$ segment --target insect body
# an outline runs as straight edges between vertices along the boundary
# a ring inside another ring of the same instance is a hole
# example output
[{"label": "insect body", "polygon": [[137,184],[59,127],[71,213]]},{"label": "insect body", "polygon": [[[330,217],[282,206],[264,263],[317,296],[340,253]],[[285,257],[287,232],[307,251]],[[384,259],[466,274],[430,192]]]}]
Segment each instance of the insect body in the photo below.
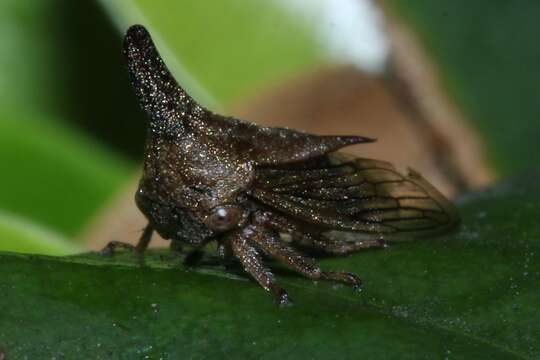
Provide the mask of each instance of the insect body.
[{"label": "insect body", "polygon": [[[429,234],[449,228],[458,221],[454,208],[441,194],[416,173],[402,175],[386,162],[351,157],[335,152],[344,146],[375,141],[362,136],[318,136],[288,129],[260,127],[234,118],[217,115],[200,106],[177,84],[159,55],[147,31],[141,25],[133,25],[125,35],[124,50],[132,83],[141,106],[149,118],[149,125],[143,174],[136,196],[136,203],[149,222],[135,251],[145,251],[154,230],[174,245],[182,243],[201,248],[212,241],[217,241],[220,257],[237,259],[243,267],[264,289],[273,293],[281,305],[289,301],[287,293],[278,286],[263,261],[263,254],[285,263],[300,274],[313,279],[328,279],[359,287],[361,282],[355,275],[347,272],[326,272],[299,251],[297,246],[306,246],[331,254],[342,254],[383,245],[381,236],[390,237],[395,234]],[[334,232],[349,232],[362,236],[351,242],[340,241],[331,236]],[[280,238],[285,232],[293,239],[288,244]]]}]

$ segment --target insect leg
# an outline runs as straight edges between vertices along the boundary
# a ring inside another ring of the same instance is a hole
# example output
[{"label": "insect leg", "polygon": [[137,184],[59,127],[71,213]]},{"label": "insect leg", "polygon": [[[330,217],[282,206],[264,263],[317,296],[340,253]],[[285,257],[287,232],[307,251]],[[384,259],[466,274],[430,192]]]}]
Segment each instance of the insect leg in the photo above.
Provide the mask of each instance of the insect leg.
[{"label": "insect leg", "polygon": [[293,241],[297,242],[300,245],[310,247],[331,255],[344,255],[362,250],[373,248],[386,248],[387,244],[381,239],[372,239],[358,240],[353,242],[339,241],[329,238],[322,234],[317,234],[302,233],[298,234],[293,234]]},{"label": "insect leg", "polygon": [[171,240],[169,246],[169,250],[174,253],[179,254],[183,253],[182,252],[182,245],[180,241],[176,241],[172,239]]},{"label": "insect leg", "polygon": [[136,246],[127,243],[116,241],[112,241],[107,244],[99,253],[102,255],[113,255],[117,248],[123,248],[129,250],[138,255],[142,255],[147,248],[151,240],[153,232],[153,228],[149,223],[145,228]]},{"label": "insect leg", "polygon": [[145,228],[138,243],[135,248],[136,253],[143,253],[147,248],[151,240],[153,232],[153,227],[152,227],[149,222]]},{"label": "insect leg", "polygon": [[232,246],[230,241],[227,241],[227,238],[220,238],[222,239],[218,239],[218,249],[217,247],[218,256],[224,261],[231,261],[233,257],[233,253]]},{"label": "insect leg", "polygon": [[194,267],[202,264],[203,256],[204,258],[204,252],[199,249],[195,249],[188,253],[183,262],[186,266],[190,267]]},{"label": "insect leg", "polygon": [[281,232],[290,234],[293,241],[303,246],[311,247],[331,255],[342,255],[372,248],[383,248],[387,247],[386,243],[382,240],[377,238],[354,241],[355,242],[342,242],[329,238],[322,234],[316,234],[305,232],[297,225],[282,216],[277,215],[270,212],[258,213],[257,221],[261,224]]},{"label": "insect leg", "polygon": [[259,232],[258,236],[250,237],[250,241],[252,241],[267,254],[287,264],[294,270],[311,279],[326,279],[345,283],[356,289],[361,288],[361,280],[354,274],[346,272],[323,272],[318,265],[292,248],[280,241],[278,233],[268,232]]},{"label": "insect leg", "polygon": [[204,251],[200,249],[195,249],[188,253],[183,262],[185,266],[191,267],[202,266],[215,266],[224,264],[227,265],[220,256],[215,256],[205,255]]},{"label": "insect leg", "polygon": [[246,271],[266,290],[272,292],[276,299],[278,305],[283,306],[290,304],[290,299],[286,291],[280,287],[275,283],[273,274],[270,271],[264,264],[261,257],[256,248],[249,243],[248,238],[253,236],[257,237],[260,234],[251,231],[250,227],[234,234],[230,241],[232,251],[235,256],[241,263]]}]

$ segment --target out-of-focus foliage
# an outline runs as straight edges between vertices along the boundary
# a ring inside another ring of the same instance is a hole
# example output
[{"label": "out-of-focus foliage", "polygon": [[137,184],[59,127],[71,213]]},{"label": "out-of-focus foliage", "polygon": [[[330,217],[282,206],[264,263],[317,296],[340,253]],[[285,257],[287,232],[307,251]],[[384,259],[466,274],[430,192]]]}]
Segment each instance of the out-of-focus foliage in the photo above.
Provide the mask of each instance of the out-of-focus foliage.
[{"label": "out-of-focus foliage", "polygon": [[[117,69],[122,65],[118,49],[120,41],[97,5],[87,2],[73,2],[65,0],[20,1],[7,0],[0,3],[0,145],[0,210],[65,235],[73,239],[129,177],[131,164],[104,148],[103,143],[113,140],[109,135],[114,134],[117,144],[128,144],[137,133],[126,132],[126,124],[134,123],[136,128],[143,129],[145,123],[132,117],[137,111],[135,101],[131,99],[132,104],[125,106],[131,96],[125,75]],[[15,249],[31,252],[64,253],[45,235],[40,245],[37,239],[45,232],[33,233],[31,243],[23,230],[17,237],[16,231],[25,227],[9,228],[9,236],[1,236],[0,249]],[[100,135],[94,141],[80,130]]]},{"label": "out-of-focus foliage", "polygon": [[323,62],[322,50],[318,48],[314,37],[301,22],[294,18],[274,1],[258,0],[247,1],[237,0],[227,0],[210,2],[183,0],[164,0],[159,2],[148,0],[99,0],[117,24],[122,33],[132,24],[139,23],[147,27],[152,35],[168,65],[181,83],[185,87],[201,102],[214,109],[246,95],[251,95],[253,91],[277,83],[288,75],[306,71]]},{"label": "out-of-focus foliage", "polygon": [[57,256],[74,254],[81,251],[81,249],[73,245],[66,239],[59,235],[35,225],[31,220],[26,220],[0,211],[0,239],[2,239],[2,251],[29,253],[36,253],[48,255],[57,255]]},{"label": "out-of-focus foliage", "polygon": [[91,1],[75,2],[67,0],[7,0],[0,3],[0,42],[2,46],[0,60],[0,108],[2,113],[12,115],[13,119],[28,113],[34,118],[48,117],[76,125],[82,130],[95,137],[100,141],[130,154],[142,154],[141,144],[144,140],[144,117],[140,112],[130,88],[121,52],[121,38],[97,3]]},{"label": "out-of-focus foliage", "polygon": [[454,99],[480,133],[488,148],[487,154],[493,166],[505,176],[531,166],[531,158],[540,151],[540,108],[538,100],[540,47],[538,43],[538,20],[540,12],[540,1],[496,1],[482,0],[472,1],[462,0],[441,2],[428,0],[405,1],[401,0],[383,0],[415,30],[440,70],[441,76],[450,96]]},{"label": "out-of-focus foliage", "polygon": [[[129,176],[131,163],[110,152],[113,148],[131,156],[142,153],[145,121],[132,95],[121,55],[121,34],[131,23],[142,23],[150,28],[167,62],[183,84],[203,102],[216,109],[301,71],[306,71],[326,62],[312,30],[276,2],[229,0],[217,2],[126,0],[75,2],[67,0],[5,0],[0,5],[0,39],[2,46],[0,61],[0,155],[3,177],[0,192],[0,208],[74,238]],[[534,37],[537,15],[540,9],[534,2],[524,6],[514,3],[470,2],[435,3],[428,1],[403,2],[388,0],[389,4],[416,30],[440,67],[447,88],[477,127],[489,148],[488,155],[503,173],[527,167],[530,162],[529,154],[536,153],[540,125],[536,103],[537,72],[533,71],[539,56]],[[94,137],[95,141],[88,140],[82,131]]]},{"label": "out-of-focus foliage", "polygon": [[183,267],[178,256],[160,252],[148,254],[145,266],[139,267],[132,254],[123,254],[111,260],[91,254],[68,258],[31,257],[16,255],[0,255],[0,274],[12,274],[0,284],[0,311],[3,315],[0,324],[0,335],[9,357],[53,358],[62,355],[69,359],[106,358],[201,358],[329,359],[338,357],[344,359],[429,359],[444,358],[535,359],[540,356],[540,321],[537,309],[540,274],[540,223],[540,174],[531,174],[524,178],[502,184],[489,191],[470,196],[460,206],[464,221],[460,230],[441,239],[393,245],[387,250],[356,254],[349,257],[321,261],[324,268],[354,271],[362,276],[366,284],[364,292],[357,294],[345,287],[322,282],[315,283],[287,272],[280,272],[279,279],[290,292],[297,305],[280,310],[259,286],[221,268],[200,267],[193,269]]},{"label": "out-of-focus foliage", "polygon": [[[5,169],[1,175],[0,202],[2,210],[20,214],[35,221],[46,225],[70,236],[76,235],[83,225],[92,217],[96,210],[104,205],[114,189],[118,188],[125,180],[129,173],[127,166],[114,155],[104,150],[84,136],[44,117],[34,119],[12,114],[0,116],[0,162]],[[2,239],[2,248],[13,240]]]}]

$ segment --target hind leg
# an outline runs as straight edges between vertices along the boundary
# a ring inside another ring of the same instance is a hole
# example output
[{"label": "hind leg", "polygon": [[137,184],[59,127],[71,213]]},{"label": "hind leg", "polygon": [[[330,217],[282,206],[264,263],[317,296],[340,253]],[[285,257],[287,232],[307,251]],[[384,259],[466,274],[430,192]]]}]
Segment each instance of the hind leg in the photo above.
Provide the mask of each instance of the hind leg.
[{"label": "hind leg", "polygon": [[254,237],[250,239],[252,241],[268,255],[286,264],[292,269],[308,278],[315,279],[331,280],[344,283],[355,289],[360,289],[362,284],[360,279],[354,274],[347,272],[328,272],[322,271],[316,263],[281,241],[277,233],[268,232],[260,236]]},{"label": "hind leg", "polygon": [[321,251],[330,255],[344,255],[364,250],[375,248],[379,249],[389,247],[382,239],[369,239],[353,241],[354,242],[338,241],[327,237],[321,234],[298,234],[293,236],[293,241],[299,245],[309,247]]},{"label": "hind leg", "polygon": [[316,263],[295,250],[281,241],[278,233],[273,229],[264,226],[264,219],[257,214],[253,214],[253,224],[249,225],[242,229],[235,232],[226,239],[230,242],[234,256],[242,263],[244,268],[264,289],[273,293],[276,297],[279,304],[282,305],[289,302],[289,298],[286,292],[275,283],[273,275],[263,262],[258,250],[262,250],[266,254],[284,263],[297,272],[311,279],[321,279],[337,281],[344,283],[356,289],[361,288],[361,280],[355,275],[348,272],[328,272],[322,271]]},{"label": "hind leg", "polygon": [[331,255],[343,255],[363,250],[374,248],[386,248],[387,244],[381,239],[377,238],[353,241],[353,242],[338,241],[327,237],[322,234],[317,234],[306,232],[293,222],[284,217],[268,212],[264,212],[259,215],[258,221],[263,224],[277,231],[290,234],[294,243],[321,251]]},{"label": "hind leg", "polygon": [[242,230],[233,235],[229,240],[230,242],[232,253],[240,262],[245,270],[247,272],[267,291],[271,292],[274,296],[278,305],[283,306],[289,305],[291,301],[286,291],[277,284],[271,271],[265,266],[261,257],[258,251],[249,240],[254,235],[259,236],[255,233]]}]

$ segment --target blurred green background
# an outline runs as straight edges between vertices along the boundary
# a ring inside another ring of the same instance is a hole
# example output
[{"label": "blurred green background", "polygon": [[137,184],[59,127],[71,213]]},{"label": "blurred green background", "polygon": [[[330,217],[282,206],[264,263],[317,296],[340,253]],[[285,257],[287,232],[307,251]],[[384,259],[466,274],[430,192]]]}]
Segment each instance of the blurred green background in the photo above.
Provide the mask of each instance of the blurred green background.
[{"label": "blurred green background", "polygon": [[445,86],[450,96],[465,113],[468,119],[483,137],[487,147],[487,155],[491,163],[501,175],[507,176],[536,166],[532,160],[540,150],[540,117],[539,86],[540,74],[536,69],[540,60],[540,49],[538,45],[537,36],[540,26],[537,20],[540,13],[540,1],[495,1],[483,0],[473,1],[387,0],[388,3],[417,34],[439,68]]},{"label": "blurred green background", "polygon": [[[221,111],[249,96],[319,67],[338,62],[327,46],[334,40],[321,37],[321,27],[333,28],[337,25],[316,22],[341,7],[333,18],[347,22],[347,1],[334,2],[316,1],[312,3],[256,0],[192,1],[109,0],[76,2],[65,0],[4,0],[0,5],[0,182],[0,250],[63,254],[76,250],[78,235],[133,175],[139,163],[143,147],[145,122],[129,86],[121,52],[121,35],[130,24],[142,23],[150,29],[166,61],[179,80],[198,100],[212,109]],[[478,130],[486,146],[490,165],[503,176],[522,171],[532,165],[531,158],[538,152],[540,131],[537,97],[540,81],[540,74],[534,70],[540,57],[540,48],[535,45],[540,4],[532,1],[527,3],[477,1],[473,3],[462,1],[444,2],[387,0],[386,4],[416,33],[438,67],[449,96],[465,113],[472,126]],[[369,10],[374,4],[359,6]]]}]

